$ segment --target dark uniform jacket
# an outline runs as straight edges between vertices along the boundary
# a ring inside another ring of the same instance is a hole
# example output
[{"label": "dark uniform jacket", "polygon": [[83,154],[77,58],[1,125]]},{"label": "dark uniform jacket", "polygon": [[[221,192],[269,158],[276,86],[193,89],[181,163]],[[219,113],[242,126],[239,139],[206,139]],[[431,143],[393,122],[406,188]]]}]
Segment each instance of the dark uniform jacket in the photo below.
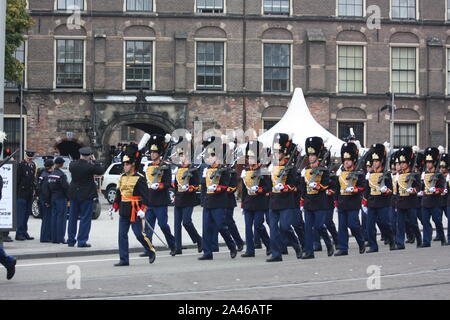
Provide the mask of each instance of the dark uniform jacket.
[{"label": "dark uniform jacket", "polygon": [[[148,185],[150,206],[154,207],[169,206],[170,202],[169,188],[171,187],[172,175],[171,171],[169,167],[163,170],[162,174],[155,174],[155,170],[159,168],[159,166],[152,163],[148,167],[146,171],[146,177]],[[159,183],[161,189],[157,190],[154,190],[149,187],[154,183]]]},{"label": "dark uniform jacket", "polygon": [[448,195],[448,190],[447,175],[444,175],[445,184],[444,185],[444,190],[447,190],[446,194],[445,192],[441,193],[441,202],[440,207],[444,208],[447,207]]},{"label": "dark uniform jacket", "polygon": [[[291,169],[280,181],[279,175],[285,166],[277,166],[273,165],[271,172],[272,192],[270,197],[270,201],[269,208],[272,210],[279,210],[294,209],[299,207],[297,191],[297,187],[298,183],[297,174],[295,169]],[[288,187],[282,191],[276,191],[275,187],[279,182]]]},{"label": "dark uniform jacket", "polygon": [[334,204],[336,197],[335,199],[335,194],[338,183],[338,178],[335,174],[331,174],[329,180],[329,186],[328,190],[332,193],[328,195],[327,196],[327,211],[336,209],[335,208]]},{"label": "dark uniform jacket", "polygon": [[[324,211],[329,209],[329,200],[326,194],[326,190],[329,188],[330,180],[329,171],[319,171],[318,175],[314,175],[314,173],[311,168],[307,168],[302,171],[301,180],[300,184],[301,188],[302,199],[304,200],[304,209],[308,211]],[[309,187],[309,184],[315,182],[319,185],[320,189],[318,190]]]},{"label": "dark uniform jacket", "polygon": [[358,192],[352,193],[346,193],[345,190],[348,186],[348,182],[347,177],[351,171],[348,171],[343,168],[339,175],[337,177],[337,183],[335,191],[336,193],[336,198],[338,202],[338,210],[351,211],[360,210],[361,206],[362,194],[365,188],[365,175],[358,175],[357,179],[354,179],[351,186],[352,186],[358,190]]},{"label": "dark uniform jacket", "polygon": [[[115,199],[113,205],[114,209],[119,210],[119,215],[125,218],[132,218],[133,209],[135,214],[136,215],[139,210],[146,212],[147,208],[150,204],[150,200],[146,178],[142,174],[138,173],[128,175],[124,174],[119,178],[119,182],[117,188]],[[126,197],[138,197],[139,200],[134,200],[134,205],[132,199]],[[136,216],[134,217],[136,220]]]},{"label": "dark uniform jacket", "polygon": [[[406,209],[419,208],[420,204],[417,193],[408,194],[406,191],[409,186],[407,179],[410,173],[402,173],[398,175],[397,186],[397,200],[396,204],[398,209]],[[421,186],[420,175],[416,175],[412,183],[411,187],[416,189],[416,191],[420,191]]]},{"label": "dark uniform jacket", "polygon": [[[200,188],[198,170],[193,166],[185,168],[178,168],[175,175],[174,188],[175,186],[175,206],[181,208],[192,207],[196,206],[200,204],[200,198],[197,192]],[[182,188],[183,185],[190,185],[189,189],[185,192]]]},{"label": "dark uniform jacket", "polygon": [[48,176],[47,183],[50,195],[51,195],[51,200],[69,199],[68,198],[68,194],[69,186],[66,175],[60,168],[56,169]]},{"label": "dark uniform jacket", "polygon": [[37,189],[37,193],[39,197],[40,200],[46,202],[44,203],[49,203],[50,201],[50,194],[48,188],[48,178],[51,173],[51,172],[45,169],[41,171],[39,176],[38,178]]},{"label": "dark uniform jacket", "polygon": [[[270,177],[266,175],[260,175],[258,178],[257,176],[262,172],[258,170],[254,170],[246,169],[242,171],[241,176],[243,182],[242,195],[242,209],[250,211],[267,211],[269,208],[269,197],[272,186],[271,184]],[[259,188],[258,193],[251,193],[250,188],[251,190],[252,186],[258,186]]]},{"label": "dark uniform jacket", "polygon": [[33,196],[34,192],[36,188],[36,166],[34,162],[29,163],[25,161],[19,163],[17,171],[17,197],[23,199],[31,200]]},{"label": "dark uniform jacket", "polygon": [[391,206],[392,190],[393,188],[391,175],[389,174],[385,181],[385,185],[390,191],[390,192],[382,194],[379,189],[381,187],[380,178],[383,174],[383,172],[376,173],[375,172],[371,173],[368,173],[366,177],[366,183],[364,193],[364,197],[367,201],[367,206],[370,208],[383,208]]},{"label": "dark uniform jacket", "polygon": [[[203,171],[202,188],[203,192],[204,190],[203,207],[207,209],[229,208],[229,196],[228,192],[229,188],[236,188],[236,184],[232,184],[231,173],[227,170],[223,171],[219,176],[217,176],[213,179],[211,178],[213,173],[218,170],[221,170],[221,168],[213,168],[209,166]],[[214,184],[218,186],[215,192],[208,191],[208,187]]]},{"label": "dark uniform jacket", "polygon": [[69,188],[69,200],[92,200],[97,198],[97,188],[94,179],[94,175],[102,175],[104,172],[104,168],[98,164],[94,163],[84,160],[80,159],[70,163],[69,170],[70,170],[72,179]]},{"label": "dark uniform jacket", "polygon": [[426,171],[422,173],[422,189],[423,193],[422,200],[422,204],[421,202],[423,208],[433,208],[441,206],[441,198],[442,198],[441,194],[445,188],[445,183],[446,183],[444,175],[438,172],[436,176],[437,180],[435,183],[434,187],[437,189],[435,193],[428,192],[428,188],[430,188],[432,183],[431,180],[434,174]]},{"label": "dark uniform jacket", "polygon": [[228,204],[227,208],[233,208],[237,207],[237,203],[235,194],[237,185],[238,178],[237,180],[237,174],[235,170],[230,170],[230,185],[233,185],[234,187],[230,189],[229,188],[228,197]]}]

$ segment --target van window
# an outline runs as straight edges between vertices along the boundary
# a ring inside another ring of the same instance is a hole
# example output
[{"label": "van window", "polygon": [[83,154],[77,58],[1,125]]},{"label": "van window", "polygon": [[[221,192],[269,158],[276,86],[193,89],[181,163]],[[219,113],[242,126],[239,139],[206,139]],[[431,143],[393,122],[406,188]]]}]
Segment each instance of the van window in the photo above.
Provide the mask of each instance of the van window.
[{"label": "van window", "polygon": [[112,175],[121,175],[123,171],[123,165],[121,164],[117,164],[113,166],[110,170],[109,174]]}]

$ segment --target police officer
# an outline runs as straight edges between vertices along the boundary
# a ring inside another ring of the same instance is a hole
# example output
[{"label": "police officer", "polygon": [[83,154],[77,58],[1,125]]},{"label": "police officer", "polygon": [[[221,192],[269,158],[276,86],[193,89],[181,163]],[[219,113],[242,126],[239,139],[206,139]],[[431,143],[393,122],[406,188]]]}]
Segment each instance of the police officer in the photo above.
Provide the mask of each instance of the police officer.
[{"label": "police officer", "polygon": [[44,163],[44,168],[39,175],[38,180],[37,188],[39,199],[39,204],[42,217],[41,229],[40,236],[40,243],[48,243],[52,241],[52,230],[51,226],[52,218],[52,211],[50,199],[50,195],[48,191],[48,177],[53,170],[54,161],[51,159],[46,159]]},{"label": "police officer", "polygon": [[264,244],[266,248],[266,255],[270,255],[270,239],[263,224],[264,222],[265,213],[269,207],[269,196],[271,189],[271,184],[269,176],[262,170],[268,170],[262,166],[261,160],[262,150],[262,145],[257,141],[249,141],[246,146],[246,168],[242,171],[241,176],[243,184],[242,195],[242,205],[245,221],[246,252],[240,257],[255,257],[254,233],[257,233]]},{"label": "police officer", "polygon": [[215,236],[214,227],[218,230],[220,234],[225,241],[230,251],[230,256],[233,260],[237,254],[237,250],[236,245],[225,223],[225,211],[228,206],[228,195],[227,190],[231,187],[236,187],[231,182],[231,178],[229,170],[224,165],[223,160],[220,156],[220,152],[225,153],[221,138],[211,137],[203,143],[206,150],[206,162],[209,166],[203,170],[202,188],[205,192],[203,203],[203,255],[197,259],[202,260],[213,260],[213,239]]},{"label": "police officer", "polygon": [[397,201],[397,228],[395,242],[396,240],[396,246],[395,250],[401,250],[405,249],[405,220],[408,220],[411,226],[417,241],[417,247],[422,247],[422,237],[418,226],[417,217],[417,208],[420,204],[417,195],[418,191],[421,188],[420,175],[413,172],[416,154],[414,155],[412,147],[407,147],[402,147],[398,152],[398,160],[400,164],[400,171],[397,180],[397,190],[398,194]]},{"label": "police officer", "polygon": [[322,138],[318,137],[311,137],[306,139],[305,144],[306,155],[308,158],[308,166],[303,170],[301,180],[302,196],[301,205],[305,214],[305,252],[302,259],[314,259],[314,250],[313,246],[314,238],[314,232],[318,232],[325,242],[327,248],[328,256],[332,256],[334,252],[332,243],[325,226],[325,222],[327,214],[328,202],[326,191],[329,187],[330,180],[328,170],[322,170],[318,167],[323,166],[323,158],[326,152]]},{"label": "police officer", "polygon": [[[80,159],[71,162],[69,168],[72,179],[69,188],[70,207],[68,229],[68,239],[67,243],[69,247],[74,247],[76,242],[78,247],[92,247],[88,242],[91,225],[94,200],[97,196],[97,188],[94,179],[94,175],[102,175],[104,171],[103,167],[95,161],[92,148],[86,147],[79,149]],[[80,217],[80,222],[79,229],[77,234],[78,217]]]},{"label": "police officer", "polygon": [[377,243],[376,224],[379,226],[382,233],[389,242],[392,251],[395,247],[395,243],[392,229],[389,220],[389,210],[391,202],[392,186],[392,179],[389,172],[384,173],[384,167],[387,165],[386,160],[387,153],[384,144],[374,144],[369,151],[369,159],[372,172],[368,173],[366,177],[366,184],[364,192],[363,205],[363,211],[367,213],[367,219],[366,232],[368,236],[369,248],[366,253],[378,252],[379,248]]},{"label": "police officer", "polygon": [[33,240],[35,239],[28,234],[28,229],[27,225],[29,217],[31,214],[33,198],[36,190],[36,166],[33,160],[36,152],[32,150],[25,150],[25,155],[24,160],[19,163],[17,171],[17,223],[16,240],[20,241],[27,240]]},{"label": "police officer", "polygon": [[358,148],[354,143],[349,142],[342,145],[341,150],[341,158],[343,165],[341,172],[337,175],[339,184],[336,189],[338,214],[339,216],[339,225],[338,229],[339,241],[338,250],[334,256],[343,256],[348,255],[348,243],[349,239],[348,232],[349,228],[358,243],[360,255],[365,252],[365,243],[359,218],[359,212],[361,208],[361,196],[364,189],[364,174],[359,174],[354,178],[349,177],[350,173],[358,169],[356,163],[358,160]]},{"label": "police officer", "polygon": [[52,212],[52,221],[51,225],[52,231],[52,243],[66,244],[65,238],[66,230],[68,196],[69,186],[66,174],[61,169],[65,161],[60,157],[55,158],[55,168],[48,178],[48,186],[50,197]]},{"label": "police officer", "polygon": [[429,147],[425,149],[425,162],[426,168],[422,175],[422,190],[423,194],[422,199],[422,214],[423,236],[423,247],[430,247],[431,243],[433,230],[430,221],[431,216],[436,226],[436,231],[443,246],[447,245],[443,227],[440,204],[441,195],[444,191],[445,185],[445,177],[439,172],[437,167],[439,162],[439,150],[434,147]]},{"label": "police officer", "polygon": [[284,133],[278,133],[274,135],[274,140],[272,145],[274,160],[274,164],[271,168],[271,173],[272,191],[269,204],[270,212],[270,238],[271,252],[272,256],[265,261],[270,262],[275,262],[282,261],[282,253],[289,242],[293,247],[299,260],[302,256],[302,250],[298,241],[291,227],[294,222],[295,209],[298,205],[296,195],[298,182],[297,177],[296,168],[288,168],[287,165],[289,155],[293,154],[295,146],[288,135]]},{"label": "police officer", "polygon": [[200,200],[197,192],[200,188],[200,184],[198,170],[190,161],[190,153],[184,148],[177,148],[177,155],[181,163],[179,169],[178,167],[175,173],[175,179],[174,183],[175,193],[174,216],[174,229],[176,248],[176,254],[182,254],[182,225],[184,226],[194,244],[197,244],[198,253],[202,253],[202,239],[195,227],[192,221],[192,214],[195,206],[200,205]]}]

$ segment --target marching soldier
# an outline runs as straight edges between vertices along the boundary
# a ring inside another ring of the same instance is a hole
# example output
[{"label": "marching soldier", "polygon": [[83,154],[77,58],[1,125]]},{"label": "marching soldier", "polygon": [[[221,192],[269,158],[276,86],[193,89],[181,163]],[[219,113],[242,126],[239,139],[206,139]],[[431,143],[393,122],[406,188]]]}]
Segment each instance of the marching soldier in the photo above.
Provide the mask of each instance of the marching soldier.
[{"label": "marching soldier", "polygon": [[417,217],[417,208],[419,205],[419,201],[417,195],[417,190],[420,190],[421,185],[420,180],[420,175],[416,175],[412,172],[415,156],[411,147],[403,147],[398,152],[398,160],[400,164],[400,170],[398,175],[397,184],[398,197],[397,198],[397,219],[396,244],[395,250],[401,250],[405,249],[405,221],[407,218],[411,226],[417,241],[417,247],[422,247],[422,237],[418,226]]},{"label": "marching soldier", "polygon": [[130,225],[136,237],[136,239],[142,244],[151,264],[154,262],[156,257],[155,250],[150,240],[146,235],[144,226],[145,222],[146,211],[150,201],[146,178],[141,174],[137,172],[141,161],[141,155],[136,145],[128,145],[123,154],[122,160],[124,168],[124,173],[120,177],[114,202],[112,207],[109,212],[110,217],[115,212],[119,211],[119,249],[120,261],[113,266],[129,266],[129,251],[128,234]]},{"label": "marching soldier", "polygon": [[[79,248],[86,248],[91,246],[88,242],[91,225],[94,200],[97,196],[97,188],[94,179],[94,175],[103,175],[104,171],[103,167],[99,164],[95,162],[95,157],[92,149],[88,147],[79,148],[80,159],[71,162],[69,168],[72,179],[69,188],[70,209],[69,213],[68,230],[68,239],[67,243],[69,247],[74,247],[76,242]],[[78,216],[80,220],[78,235],[77,236]]]},{"label": "marching soldier", "polygon": [[296,202],[297,182],[296,168],[288,167],[288,157],[296,147],[292,142],[288,135],[283,133],[274,134],[274,141],[272,146],[274,159],[273,165],[271,169],[272,191],[269,204],[270,212],[270,235],[271,257],[265,261],[270,262],[275,262],[282,261],[282,253],[289,242],[295,249],[297,258],[301,259],[303,253],[297,238],[293,232],[291,226],[294,222],[295,209],[299,204]]},{"label": "marching soldier", "polygon": [[69,186],[66,174],[61,169],[65,161],[62,157],[57,157],[54,162],[55,164],[55,168],[48,178],[48,186],[50,197],[52,212],[52,242],[59,244],[66,244],[65,237],[66,232],[68,195]]},{"label": "marching soldier", "polygon": [[400,165],[398,157],[398,153],[396,150],[391,156],[390,160],[391,174],[392,183],[393,187],[390,207],[389,218],[391,229],[393,232],[394,239],[395,239],[397,227],[397,208],[398,186],[398,174],[400,169]]},{"label": "marching soldier", "polygon": [[328,256],[332,256],[334,252],[333,246],[325,226],[328,206],[328,201],[326,191],[329,187],[330,180],[328,170],[322,165],[327,152],[324,146],[322,138],[318,137],[311,137],[306,139],[305,146],[306,154],[308,158],[308,167],[302,173],[301,185],[302,193],[301,207],[303,207],[305,215],[305,253],[302,259],[314,259],[314,250],[313,246],[314,238],[314,232],[318,232],[325,242],[327,249]]},{"label": "marching soldier", "polygon": [[44,163],[44,170],[42,170],[38,178],[38,182],[37,186],[38,188],[39,204],[42,216],[42,220],[40,238],[40,243],[47,243],[52,242],[52,230],[51,226],[52,220],[52,210],[51,206],[50,195],[48,191],[48,178],[53,170],[54,161],[51,159],[46,159]]},{"label": "marching soldier", "polygon": [[357,170],[356,163],[358,160],[358,148],[354,143],[350,142],[342,145],[341,150],[341,157],[343,164],[342,169],[338,176],[338,180],[339,184],[336,189],[338,214],[339,216],[339,226],[338,230],[339,240],[338,250],[334,256],[341,256],[348,255],[348,229],[349,227],[358,244],[360,254],[365,253],[365,244],[359,217],[359,212],[361,208],[361,196],[364,189],[364,175],[356,173],[355,177],[350,177],[355,173],[351,174],[353,171]]},{"label": "marching soldier", "polygon": [[[170,250],[170,254],[174,256],[176,251],[175,244],[175,239],[171,232],[168,222],[168,206],[170,202],[169,189],[171,187],[172,175],[170,167],[165,165],[162,161],[162,156],[168,146],[168,142],[170,141],[170,135],[163,136],[155,134],[150,137],[149,144],[151,163],[146,170],[146,176],[149,189],[149,206],[146,213],[146,218],[152,228],[155,229],[156,220],[158,220],[158,224],[165,237]],[[153,233],[148,230],[146,230],[150,239],[152,239]]]},{"label": "marching soldier", "polygon": [[[213,260],[213,244],[215,235],[214,226],[219,232],[225,241],[230,251],[230,255],[233,260],[237,256],[237,251],[236,245],[230,234],[228,229],[225,224],[225,211],[228,206],[228,195],[227,191],[230,187],[234,188],[236,186],[232,184],[231,178],[229,170],[221,162],[219,155],[219,146],[223,146],[220,138],[211,137],[204,143],[206,148],[206,162],[209,166],[203,170],[202,188],[205,192],[203,203],[203,255],[197,259],[202,260]],[[212,146],[213,142],[215,146]]]},{"label": "marching soldier", "polygon": [[444,212],[447,218],[448,223],[447,234],[447,245],[450,245],[450,221],[448,213],[449,213],[449,209],[447,204],[449,200],[448,193],[449,171],[450,162],[449,159],[449,155],[448,153],[444,153],[441,157],[440,164],[441,169],[440,169],[444,176],[446,181],[444,191],[442,194],[442,204],[441,204],[443,212]]},{"label": "marching soldier", "polygon": [[20,241],[27,240],[33,240],[35,239],[28,234],[28,229],[27,225],[30,214],[31,216],[33,198],[36,190],[36,166],[33,160],[36,152],[32,150],[25,150],[25,159],[19,163],[17,171],[17,223],[16,240]]},{"label": "marching soldier", "polygon": [[181,162],[180,167],[176,169],[174,182],[175,192],[174,217],[174,226],[176,250],[176,254],[182,254],[182,224],[191,238],[194,244],[197,244],[198,252],[202,253],[202,238],[198,233],[192,221],[192,214],[195,206],[200,205],[200,200],[197,192],[200,188],[198,169],[190,163],[190,153],[185,151],[183,148],[177,148],[177,155]]},{"label": "marching soldier", "polygon": [[439,150],[434,147],[428,147],[425,151],[425,162],[426,168],[422,175],[422,189],[423,193],[422,202],[422,214],[423,236],[423,247],[430,247],[431,243],[433,230],[430,221],[430,217],[432,217],[436,227],[436,231],[443,246],[447,244],[445,236],[442,221],[440,215],[440,207],[441,195],[444,191],[445,185],[445,177],[438,171],[437,166],[439,162]]},{"label": "marching soldier", "polygon": [[240,256],[245,257],[255,257],[254,233],[257,233],[264,244],[266,248],[266,255],[270,255],[270,239],[263,224],[264,220],[265,214],[269,207],[269,194],[271,190],[271,185],[269,176],[264,174],[261,162],[262,148],[261,144],[257,141],[248,141],[246,148],[246,168],[242,171],[241,176],[243,182],[242,199],[242,207],[245,219],[245,226],[246,252]]},{"label": "marching soldier", "polygon": [[383,172],[387,163],[385,146],[381,144],[373,144],[369,153],[369,158],[372,171],[367,176],[367,182],[365,188],[363,203],[363,211],[367,212],[367,231],[369,246],[368,253],[378,252],[378,246],[376,236],[376,224],[378,224],[382,233],[389,242],[391,251],[395,248],[395,243],[392,229],[389,220],[389,210],[391,202],[392,187],[392,179],[389,172]]}]

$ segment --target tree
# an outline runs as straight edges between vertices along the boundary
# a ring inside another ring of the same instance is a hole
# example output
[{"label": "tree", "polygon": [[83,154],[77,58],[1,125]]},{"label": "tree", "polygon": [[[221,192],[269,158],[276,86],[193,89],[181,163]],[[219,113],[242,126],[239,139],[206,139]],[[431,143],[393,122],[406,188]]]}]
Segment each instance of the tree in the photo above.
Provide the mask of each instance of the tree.
[{"label": "tree", "polygon": [[14,82],[21,82],[24,69],[24,67],[21,62],[14,58],[14,54],[17,48],[19,48],[24,41],[24,35],[33,25],[34,21],[28,12],[26,0],[7,0],[6,27],[6,36],[5,59],[5,79]]}]

